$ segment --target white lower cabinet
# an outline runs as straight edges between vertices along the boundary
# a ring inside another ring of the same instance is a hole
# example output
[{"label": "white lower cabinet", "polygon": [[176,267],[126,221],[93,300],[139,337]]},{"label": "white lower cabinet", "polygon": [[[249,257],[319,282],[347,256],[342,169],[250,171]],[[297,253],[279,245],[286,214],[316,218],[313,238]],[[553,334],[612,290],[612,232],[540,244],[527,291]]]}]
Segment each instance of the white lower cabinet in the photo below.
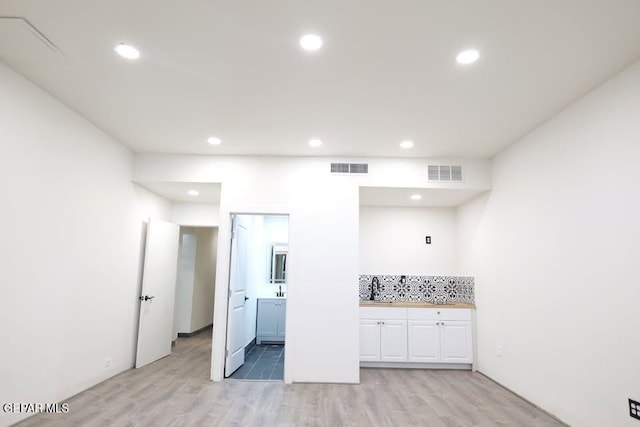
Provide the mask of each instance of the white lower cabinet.
[{"label": "white lower cabinet", "polygon": [[380,333],[380,320],[360,319],[360,361],[379,361],[381,352],[380,344],[381,340]]},{"label": "white lower cabinet", "polygon": [[382,320],[380,327],[380,360],[388,362],[399,362],[407,360],[407,320]]},{"label": "white lower cabinet", "polygon": [[436,363],[440,362],[440,358],[441,347],[440,343],[441,339],[439,326],[436,321],[416,320],[408,320],[408,337],[409,346],[408,350],[410,362],[419,362]]},{"label": "white lower cabinet", "polygon": [[402,362],[407,360],[407,331],[406,308],[373,308],[361,308],[360,331],[360,361],[383,362]]},{"label": "white lower cabinet", "polygon": [[285,338],[286,303],[286,299],[264,298],[259,298],[257,304],[256,337],[256,343],[260,345],[263,341],[274,342],[284,342]]},{"label": "white lower cabinet", "polygon": [[277,316],[277,327],[276,336],[283,341],[285,340],[286,324],[286,300],[282,300],[279,304],[276,316]]},{"label": "white lower cabinet", "polygon": [[473,363],[472,333],[471,321],[442,321],[439,326],[441,333],[441,361],[444,363]]},{"label": "white lower cabinet", "polygon": [[360,307],[360,362],[402,362],[432,364],[473,364],[473,357],[471,309],[457,309],[377,307]]}]

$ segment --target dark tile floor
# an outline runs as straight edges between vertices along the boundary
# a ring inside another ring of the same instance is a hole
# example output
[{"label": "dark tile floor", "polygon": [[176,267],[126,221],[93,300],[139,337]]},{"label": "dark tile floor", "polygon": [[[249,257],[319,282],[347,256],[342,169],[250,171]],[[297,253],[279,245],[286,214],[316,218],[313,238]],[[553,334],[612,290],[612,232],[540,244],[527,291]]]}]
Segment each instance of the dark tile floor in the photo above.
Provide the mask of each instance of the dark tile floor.
[{"label": "dark tile floor", "polygon": [[233,379],[262,380],[283,380],[284,376],[284,345],[280,344],[274,345],[254,345],[245,355],[245,363],[229,377]]}]

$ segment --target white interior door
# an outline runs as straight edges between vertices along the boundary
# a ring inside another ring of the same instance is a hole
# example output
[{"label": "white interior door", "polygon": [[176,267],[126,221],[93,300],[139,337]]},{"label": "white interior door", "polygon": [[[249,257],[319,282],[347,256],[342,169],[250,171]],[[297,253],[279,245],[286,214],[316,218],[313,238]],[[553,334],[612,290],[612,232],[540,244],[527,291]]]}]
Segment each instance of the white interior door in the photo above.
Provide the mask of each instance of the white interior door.
[{"label": "white interior door", "polygon": [[179,226],[171,223],[156,219],[150,219],[148,224],[144,265],[139,325],[136,361],[136,368],[146,365],[170,354],[173,329],[175,290],[178,257],[179,239]]},{"label": "white interior door", "polygon": [[233,234],[231,246],[231,261],[230,266],[228,311],[226,348],[225,377],[229,376],[237,369],[244,364],[245,307],[246,285],[246,267],[248,230],[242,222],[240,217],[235,216],[233,219]]}]

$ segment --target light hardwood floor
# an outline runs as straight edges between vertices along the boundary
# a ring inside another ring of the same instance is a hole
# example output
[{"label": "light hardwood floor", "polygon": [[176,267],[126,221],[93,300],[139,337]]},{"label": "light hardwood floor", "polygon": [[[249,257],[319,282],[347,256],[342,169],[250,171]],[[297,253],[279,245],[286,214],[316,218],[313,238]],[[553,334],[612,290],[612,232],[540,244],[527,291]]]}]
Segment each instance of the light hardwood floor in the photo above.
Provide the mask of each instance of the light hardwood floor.
[{"label": "light hardwood floor", "polygon": [[143,368],[125,372],[69,399],[70,413],[61,415],[43,414],[25,420],[20,426],[291,426],[556,426],[563,425],[518,397],[479,374],[463,371],[361,369],[361,385],[305,384],[285,385],[281,382],[263,382],[232,380],[215,383],[209,381],[211,334],[210,330],[189,338],[179,339],[172,355]]}]

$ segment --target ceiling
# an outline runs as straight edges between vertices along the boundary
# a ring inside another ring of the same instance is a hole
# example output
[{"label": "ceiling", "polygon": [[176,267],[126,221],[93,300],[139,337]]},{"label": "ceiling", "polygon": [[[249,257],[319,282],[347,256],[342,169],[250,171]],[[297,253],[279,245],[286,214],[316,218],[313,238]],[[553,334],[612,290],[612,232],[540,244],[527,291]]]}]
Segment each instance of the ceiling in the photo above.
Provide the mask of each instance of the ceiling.
[{"label": "ceiling", "polygon": [[[221,184],[211,183],[193,183],[171,182],[140,182],[139,184],[156,194],[172,202],[214,203],[219,204],[220,202]],[[188,195],[191,190],[197,191],[198,195]]]},{"label": "ceiling", "polygon": [[[374,187],[360,187],[360,206],[381,206],[404,207],[457,207],[488,190],[464,189],[442,189]],[[411,195],[421,195],[421,200],[412,200]]]},{"label": "ceiling", "polygon": [[[640,0],[571,0],[557,1],[469,0],[447,1],[425,0],[344,0],[340,1],[258,0],[113,0],[95,3],[84,0],[0,0],[0,15],[25,17],[56,46],[43,45],[26,26],[0,19],[0,59],[136,152],[242,155],[284,155],[434,157],[443,156],[490,157],[617,72],[640,58]],[[324,37],[324,47],[316,53],[303,52],[298,45],[299,36],[312,31]],[[140,60],[130,62],[115,55],[113,47],[120,42],[131,43],[141,50]],[[470,46],[481,51],[480,61],[465,68],[454,61],[458,52]],[[397,145],[406,138],[415,142],[414,149],[403,150]],[[210,135],[222,138],[222,144],[214,147],[205,142]],[[314,149],[306,143],[310,138],[320,138],[324,145]]]},{"label": "ceiling", "polygon": [[[171,202],[176,202],[180,203],[184,202],[193,203],[211,203],[220,204],[220,191],[221,185],[202,182],[137,182],[147,189]],[[197,193],[192,193],[194,191]]]}]

